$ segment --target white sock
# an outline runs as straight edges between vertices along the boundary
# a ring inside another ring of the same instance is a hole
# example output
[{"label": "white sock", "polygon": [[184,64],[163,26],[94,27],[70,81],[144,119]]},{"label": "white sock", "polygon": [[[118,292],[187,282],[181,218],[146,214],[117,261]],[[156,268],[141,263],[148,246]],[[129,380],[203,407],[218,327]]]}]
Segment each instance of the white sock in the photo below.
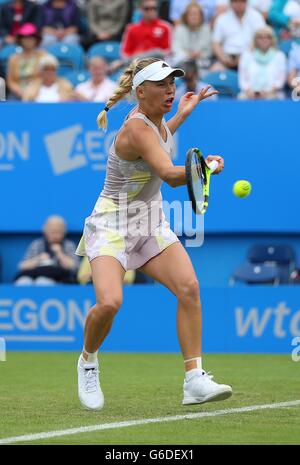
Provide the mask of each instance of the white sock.
[{"label": "white sock", "polygon": [[185,373],[185,378],[187,382],[191,380],[190,379],[197,375],[197,376],[202,375],[203,371],[197,368],[195,368],[190,370]]},{"label": "white sock", "polygon": [[98,351],[94,352],[95,353],[90,353],[88,352],[84,349],[85,354],[87,354],[87,359],[86,361],[82,354],[81,356],[84,363],[97,363],[97,359]]},{"label": "white sock", "polygon": [[184,360],[184,364],[185,363],[192,361],[196,361],[197,365],[197,367],[196,368],[202,371],[202,357],[195,357],[190,359]]}]

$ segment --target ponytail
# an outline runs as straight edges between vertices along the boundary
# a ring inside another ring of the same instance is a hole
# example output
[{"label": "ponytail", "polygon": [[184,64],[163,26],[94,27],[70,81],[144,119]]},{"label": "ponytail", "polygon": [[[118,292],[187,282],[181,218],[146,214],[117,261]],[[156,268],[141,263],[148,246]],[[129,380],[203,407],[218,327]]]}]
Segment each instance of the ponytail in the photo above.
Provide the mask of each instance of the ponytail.
[{"label": "ponytail", "polygon": [[118,86],[111,97],[107,102],[105,107],[99,114],[97,118],[97,123],[99,128],[106,130],[108,125],[107,113],[111,107],[124,98],[128,94],[131,92],[133,82],[133,78],[138,61],[139,60],[134,60],[130,65],[124,72],[120,77]]},{"label": "ponytail", "polygon": [[115,105],[119,101],[126,97],[125,96],[131,92],[133,83],[133,79],[134,75],[142,69],[156,61],[160,60],[157,58],[147,58],[145,59],[135,59],[126,69],[119,79],[118,87],[116,89],[113,94],[107,102],[105,108],[98,114],[97,121],[98,127],[105,131],[107,130],[108,122],[107,113],[113,105]]},{"label": "ponytail", "polygon": [[97,118],[97,123],[99,128],[101,128],[105,131],[107,130],[108,122],[107,113],[109,110],[108,106],[105,106],[105,107],[99,114]]}]

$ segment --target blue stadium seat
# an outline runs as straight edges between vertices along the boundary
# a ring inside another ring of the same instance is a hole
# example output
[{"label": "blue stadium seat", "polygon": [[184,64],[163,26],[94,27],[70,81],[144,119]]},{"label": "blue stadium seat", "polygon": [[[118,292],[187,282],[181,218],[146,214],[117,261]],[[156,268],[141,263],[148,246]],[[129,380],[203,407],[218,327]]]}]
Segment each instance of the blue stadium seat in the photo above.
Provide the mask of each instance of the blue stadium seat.
[{"label": "blue stadium seat", "polygon": [[288,40],[283,40],[279,42],[279,49],[288,56],[294,44],[300,44],[300,39],[286,39]]},{"label": "blue stadium seat", "polygon": [[211,72],[205,75],[204,80],[213,87],[220,92],[220,97],[236,97],[239,92],[238,75],[236,71],[227,70],[220,72]]},{"label": "blue stadium seat", "polygon": [[249,249],[248,254],[248,258],[252,263],[275,262],[281,264],[287,264],[295,261],[295,252],[293,248],[289,245],[281,244],[255,244]]},{"label": "blue stadium seat", "polygon": [[235,270],[232,276],[233,282],[239,281],[246,284],[279,284],[279,268],[275,265],[271,265],[257,264],[246,262]]},{"label": "blue stadium seat", "polygon": [[14,44],[6,44],[8,45],[4,45],[2,49],[0,49],[0,64],[5,72],[6,74],[8,61],[11,55],[18,53],[20,53],[22,49],[21,47]]},{"label": "blue stadium seat", "polygon": [[57,44],[59,43],[48,46],[45,50],[56,57],[60,64],[60,67],[57,73],[61,76],[65,76],[69,71],[76,70],[80,70],[85,68],[85,56],[83,48],[79,45]]},{"label": "blue stadium seat", "polygon": [[91,46],[87,52],[87,56],[89,59],[95,56],[100,56],[104,58],[109,62],[110,62],[114,60],[120,59],[120,43],[115,41],[107,41],[105,42],[97,43]]},{"label": "blue stadium seat", "polygon": [[3,5],[7,3],[9,3],[10,0],[0,0],[0,6]]},{"label": "blue stadium seat", "polygon": [[295,262],[296,258],[294,249],[290,245],[280,244],[255,244],[249,249],[247,257],[250,263],[257,264],[265,264],[276,265],[279,269],[279,275],[280,283],[288,283],[292,271],[295,267]]},{"label": "blue stadium seat", "polygon": [[79,84],[88,80],[91,76],[88,70],[80,70],[78,71],[71,71],[65,74],[64,77],[66,79],[75,87]]}]

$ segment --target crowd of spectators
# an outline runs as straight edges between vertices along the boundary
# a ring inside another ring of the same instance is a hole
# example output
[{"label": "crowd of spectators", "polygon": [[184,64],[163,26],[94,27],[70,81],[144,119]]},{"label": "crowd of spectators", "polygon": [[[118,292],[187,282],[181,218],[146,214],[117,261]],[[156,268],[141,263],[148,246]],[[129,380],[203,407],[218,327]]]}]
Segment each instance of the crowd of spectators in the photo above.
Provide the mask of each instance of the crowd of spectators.
[{"label": "crowd of spectators", "polygon": [[[6,79],[9,100],[45,102],[72,101],[90,101],[105,102],[116,85],[116,77],[129,62],[136,57],[158,56],[174,65],[186,68],[188,76],[178,85],[178,96],[185,88],[197,90],[210,81],[212,73],[232,72],[236,74],[239,90],[235,97],[243,99],[280,99],[289,97],[300,85],[300,0],[122,0],[1,0],[0,13],[0,75]],[[75,84],[68,81],[68,76],[61,73],[59,60],[49,54],[52,44],[62,44],[81,47],[85,57],[84,65],[87,72],[85,82]],[[89,51],[95,44],[116,41],[120,43],[120,57],[112,62],[107,62],[103,56],[89,57]],[[1,52],[10,45],[19,45],[21,50],[15,50],[7,60],[1,58]],[[284,50],[282,44],[289,44]]]}]

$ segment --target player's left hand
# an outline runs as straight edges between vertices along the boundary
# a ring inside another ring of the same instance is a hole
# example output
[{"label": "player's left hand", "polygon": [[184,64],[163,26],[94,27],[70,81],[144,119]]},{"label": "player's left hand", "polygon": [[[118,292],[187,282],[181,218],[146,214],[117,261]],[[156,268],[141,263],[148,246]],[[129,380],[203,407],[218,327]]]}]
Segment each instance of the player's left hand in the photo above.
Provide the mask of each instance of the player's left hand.
[{"label": "player's left hand", "polygon": [[219,174],[224,168],[224,159],[221,157],[217,155],[209,155],[205,160],[207,164],[214,160],[215,160],[218,162],[218,166],[216,169],[212,174]]},{"label": "player's left hand", "polygon": [[193,110],[201,101],[219,93],[219,92],[215,90],[211,90],[211,86],[206,86],[198,93],[200,94],[196,94],[192,92],[188,92],[182,96],[179,102],[178,109],[185,117],[189,115]]}]

